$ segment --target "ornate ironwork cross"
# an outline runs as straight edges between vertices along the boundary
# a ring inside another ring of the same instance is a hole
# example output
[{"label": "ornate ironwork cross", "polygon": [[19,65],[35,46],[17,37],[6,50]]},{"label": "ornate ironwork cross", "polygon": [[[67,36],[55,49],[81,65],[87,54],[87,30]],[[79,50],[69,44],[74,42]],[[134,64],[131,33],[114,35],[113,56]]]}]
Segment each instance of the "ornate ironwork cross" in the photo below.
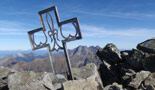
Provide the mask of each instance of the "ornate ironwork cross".
[{"label": "ornate ironwork cross", "polygon": [[[29,37],[31,45],[33,50],[44,48],[48,48],[47,49],[49,53],[49,58],[50,60],[53,73],[55,73],[53,65],[52,57],[51,52],[60,50],[64,50],[64,52],[66,59],[68,70],[68,71],[70,78],[68,79],[73,80],[72,70],[71,69],[71,65],[67,49],[66,44],[68,42],[76,40],[83,38],[82,37],[78,20],[77,18],[74,18],[63,21],[60,20],[57,8],[56,6],[52,6],[52,7],[46,9],[39,12],[38,14],[39,14],[42,26],[42,27],[28,32]],[[72,24],[75,29],[75,33],[73,34],[74,35],[70,34],[66,36],[64,34],[62,31],[62,26],[68,24]],[[45,39],[45,41],[38,44],[35,41],[35,34],[38,32],[42,32],[43,35]],[[54,20],[52,14],[53,12],[55,19],[56,17],[56,23],[54,23]],[[56,24],[58,28],[58,29],[55,28]],[[52,47],[51,45],[52,43]]]}]

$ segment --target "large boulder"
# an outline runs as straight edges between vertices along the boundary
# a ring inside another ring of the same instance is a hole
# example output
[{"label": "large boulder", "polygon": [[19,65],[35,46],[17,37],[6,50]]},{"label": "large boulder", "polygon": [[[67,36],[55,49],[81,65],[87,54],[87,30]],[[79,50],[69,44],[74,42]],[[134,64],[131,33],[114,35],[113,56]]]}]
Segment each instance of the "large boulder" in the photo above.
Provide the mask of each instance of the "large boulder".
[{"label": "large boulder", "polygon": [[118,74],[117,76],[118,73],[116,73],[110,69],[111,65],[109,68],[106,64],[102,63],[100,66],[98,71],[99,71],[102,81],[104,86],[111,84],[117,81],[119,81],[118,76],[117,78]]},{"label": "large boulder", "polygon": [[147,57],[146,57],[144,61],[143,62],[144,69],[152,72],[155,72],[155,55],[151,55]]},{"label": "large boulder", "polygon": [[[84,79],[72,81],[65,82],[63,85],[64,86],[63,89],[66,90],[103,90],[100,86],[99,88],[100,85],[94,80],[96,79],[92,77],[88,79]],[[91,79],[92,78],[94,79]]]},{"label": "large boulder", "polygon": [[63,83],[63,89],[66,90],[103,90],[103,86],[99,75],[98,72],[97,68],[95,64],[89,64],[79,69],[73,69],[73,73],[74,77],[78,80],[68,81]]},{"label": "large boulder", "polygon": [[138,49],[144,52],[151,53],[155,53],[155,39],[150,39],[148,40],[147,40],[137,45],[137,49]]},{"label": "large boulder", "polygon": [[145,80],[143,83],[143,85],[140,85],[144,87],[140,87],[144,90],[144,89],[147,90],[155,90],[155,73],[153,73],[146,79]]},{"label": "large boulder", "polygon": [[142,82],[146,80],[151,74],[149,71],[140,71],[142,72],[137,73],[134,79],[130,82],[129,86],[133,87],[133,88],[137,89],[141,86]]},{"label": "large boulder", "polygon": [[139,50],[133,49],[131,50],[125,51],[121,51],[121,55],[124,62],[126,68],[132,69],[136,71],[140,71],[144,69],[143,64],[143,62],[145,57],[144,53]]},{"label": "large boulder", "polygon": [[102,49],[98,50],[97,55],[102,61],[104,63],[100,64],[99,70],[100,76],[101,74],[102,81],[104,86],[111,84],[115,82],[121,82],[121,79],[123,78],[121,78],[125,73],[122,66],[123,61],[122,60],[121,54],[119,50],[114,44],[110,43],[108,44],[101,50]]},{"label": "large boulder", "polygon": [[138,73],[137,74],[135,78],[134,80],[133,78],[133,80],[130,84],[129,86],[134,87],[131,89],[145,90],[155,90],[155,73],[151,73],[147,71],[142,71]]},{"label": "large boulder", "polygon": [[116,64],[121,61],[121,55],[119,50],[114,44],[110,43],[108,44],[101,50],[97,51],[97,56],[103,61],[105,61],[111,65],[114,64]]},{"label": "large boulder", "polygon": [[0,68],[0,90],[8,90],[8,76],[14,73],[15,71],[7,68],[1,67]]},{"label": "large boulder", "polygon": [[[59,79],[54,74],[50,73],[45,73],[47,72],[43,73],[27,72],[17,72],[13,74],[8,77],[8,84],[9,90],[55,90],[59,88],[61,88],[61,83],[59,83]],[[61,80],[60,80],[61,82],[63,81]],[[65,82],[65,79],[64,80]]]}]

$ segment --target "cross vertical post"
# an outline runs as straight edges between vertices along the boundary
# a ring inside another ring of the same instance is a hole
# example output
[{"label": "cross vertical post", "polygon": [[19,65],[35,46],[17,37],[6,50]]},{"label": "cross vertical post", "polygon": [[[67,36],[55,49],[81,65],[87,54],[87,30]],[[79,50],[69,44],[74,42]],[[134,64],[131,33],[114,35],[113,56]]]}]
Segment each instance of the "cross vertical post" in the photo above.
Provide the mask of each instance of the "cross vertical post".
[{"label": "cross vertical post", "polygon": [[53,64],[53,60],[50,50],[50,46],[47,47],[49,56],[50,63],[52,70],[52,71],[55,75],[54,65]]},{"label": "cross vertical post", "polygon": [[[66,59],[67,65],[69,76],[69,80],[74,80],[72,72],[71,64],[68,53],[66,43],[69,42],[77,40],[82,39],[82,35],[81,34],[79,22],[77,18],[73,18],[66,20],[62,21],[60,20],[58,11],[56,6],[51,6],[53,7],[50,7],[41,11],[38,13],[40,17],[42,27],[28,32],[29,37],[31,45],[33,50],[41,49],[46,47],[48,50],[49,57],[52,69],[52,72],[55,73],[54,67],[53,65],[53,61],[52,57],[51,52],[56,51],[63,50]],[[72,34],[70,34],[66,36],[62,31],[63,31],[63,26],[67,24],[72,24],[73,28],[74,26],[75,32]],[[35,34],[39,32],[42,32],[42,36],[43,36],[45,40],[43,41],[39,41],[41,42],[37,44],[35,41]],[[51,13],[52,11],[54,14],[55,19],[56,23],[55,24],[52,16]],[[55,25],[59,26],[58,27],[58,29],[55,28]]]},{"label": "cross vertical post", "polygon": [[69,57],[67,49],[66,42],[62,42],[64,48],[64,52],[66,59],[68,70],[70,76],[68,78],[69,80],[73,80],[74,79],[73,76],[71,67],[71,63]]}]

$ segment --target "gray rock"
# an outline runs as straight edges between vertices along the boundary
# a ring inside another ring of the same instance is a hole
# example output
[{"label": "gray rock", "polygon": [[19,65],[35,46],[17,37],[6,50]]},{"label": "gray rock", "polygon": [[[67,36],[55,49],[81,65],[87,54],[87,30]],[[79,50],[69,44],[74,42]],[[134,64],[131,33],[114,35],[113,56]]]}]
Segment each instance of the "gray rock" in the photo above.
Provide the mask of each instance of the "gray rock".
[{"label": "gray rock", "polygon": [[100,76],[99,76],[97,68],[95,64],[89,64],[79,69],[73,69],[73,73],[74,77],[78,80],[68,81],[66,81],[66,79],[63,75],[57,74],[59,75],[55,75],[51,73],[41,72],[43,73],[29,72],[17,72],[10,74],[10,70],[6,69],[7,68],[1,69],[0,70],[0,76],[1,78],[5,78],[8,77],[8,80],[6,80],[5,84],[2,79],[0,82],[1,85],[9,87],[6,89],[0,89],[1,90],[64,90],[62,89],[67,90],[103,90],[103,85],[101,81]]},{"label": "gray rock", "polygon": [[129,58],[129,53],[126,51],[122,51],[121,54],[122,59],[127,60],[125,59]]},{"label": "gray rock", "polygon": [[119,50],[114,44],[110,43],[106,45],[103,49],[104,50],[101,50],[97,51],[97,54],[99,58],[103,61],[105,61],[111,65],[113,64],[117,64],[120,60],[121,61],[122,58],[121,57],[120,51]]},{"label": "gray rock", "polygon": [[45,73],[47,72],[43,73],[27,72],[18,72],[14,74],[13,74],[8,77],[8,82],[9,90],[57,90],[55,89],[61,88],[61,84],[60,84],[62,81],[62,79],[60,83],[59,80],[56,76],[51,73]]},{"label": "gray rock", "polygon": [[144,52],[151,53],[155,53],[155,39],[150,39],[148,40],[147,40],[137,45],[137,49],[138,49]]},{"label": "gray rock", "polygon": [[125,74],[126,75],[122,76],[123,82],[122,81],[123,85],[127,86],[134,78],[134,77],[136,74],[136,72],[131,69],[128,69]]},{"label": "gray rock", "polygon": [[120,85],[117,83],[113,83],[112,85],[108,85],[103,89],[106,90],[123,90],[123,89],[122,85]]},{"label": "gray rock", "polygon": [[63,86],[64,90],[103,90],[100,86],[99,88],[100,85],[93,79],[80,79],[82,80],[69,81],[64,83]]},{"label": "gray rock", "polygon": [[0,90],[8,90],[8,77],[9,75],[14,73],[15,71],[7,68],[1,67],[0,68]]},{"label": "gray rock", "polygon": [[74,77],[75,77],[79,80],[68,81],[63,83],[63,89],[66,90],[103,90],[103,86],[99,75],[97,69],[96,65],[94,64],[90,64],[86,65],[87,66],[80,68],[82,69],[73,69],[73,73]]},{"label": "gray rock", "polygon": [[151,73],[148,71],[142,71],[138,73],[137,73],[134,79],[130,82],[129,86],[134,87],[132,88],[138,89],[144,80],[145,82],[145,79],[147,79]]},{"label": "gray rock", "polygon": [[143,83],[143,86],[142,84],[140,88],[142,88],[144,90],[144,89],[147,90],[155,90],[155,73],[151,73],[148,78],[147,77]]}]

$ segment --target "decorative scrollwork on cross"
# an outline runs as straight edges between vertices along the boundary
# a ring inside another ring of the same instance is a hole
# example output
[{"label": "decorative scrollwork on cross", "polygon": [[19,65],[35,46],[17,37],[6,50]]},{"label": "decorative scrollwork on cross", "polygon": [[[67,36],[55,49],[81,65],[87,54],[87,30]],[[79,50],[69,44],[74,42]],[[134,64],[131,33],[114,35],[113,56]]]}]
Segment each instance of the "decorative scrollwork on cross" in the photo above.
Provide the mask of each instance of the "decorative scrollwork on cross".
[{"label": "decorative scrollwork on cross", "polygon": [[[43,30],[43,28],[39,28],[28,32],[30,41],[31,43],[32,49],[34,50],[42,48],[48,46],[47,41],[47,36]],[[43,34],[45,38],[45,42],[41,42],[41,40],[39,44],[36,44],[35,39],[35,35],[34,37],[35,33],[37,33],[38,32],[43,32]]]},{"label": "decorative scrollwork on cross", "polygon": [[[53,67],[51,54],[50,53],[53,51],[64,50],[65,55],[67,63],[70,76],[70,79],[74,79],[73,78],[71,70],[71,66],[68,54],[66,47],[66,42],[68,42],[76,40],[83,38],[82,37],[80,29],[79,23],[77,18],[67,19],[69,20],[60,21],[60,20],[57,8],[58,7],[54,6],[51,7],[41,11],[38,13],[40,17],[42,27],[28,32],[31,45],[33,50],[40,49],[46,47],[48,48],[49,54],[49,55],[51,63],[52,69]],[[75,30],[75,34],[74,35],[70,34],[67,36],[66,37],[63,33],[63,25],[67,25],[65,24],[72,24]],[[42,32],[43,35],[45,39],[45,41],[43,42],[40,41],[40,42],[41,43],[37,44],[36,45],[35,38],[34,34],[38,32]],[[53,18],[52,13],[54,13],[54,17],[56,18],[56,23],[54,23],[54,19]],[[56,30],[55,25],[59,26],[58,27]],[[52,43],[53,43],[53,46],[49,45]],[[48,36],[50,40],[49,42],[48,40]],[[54,70],[53,71],[54,73]]]}]

